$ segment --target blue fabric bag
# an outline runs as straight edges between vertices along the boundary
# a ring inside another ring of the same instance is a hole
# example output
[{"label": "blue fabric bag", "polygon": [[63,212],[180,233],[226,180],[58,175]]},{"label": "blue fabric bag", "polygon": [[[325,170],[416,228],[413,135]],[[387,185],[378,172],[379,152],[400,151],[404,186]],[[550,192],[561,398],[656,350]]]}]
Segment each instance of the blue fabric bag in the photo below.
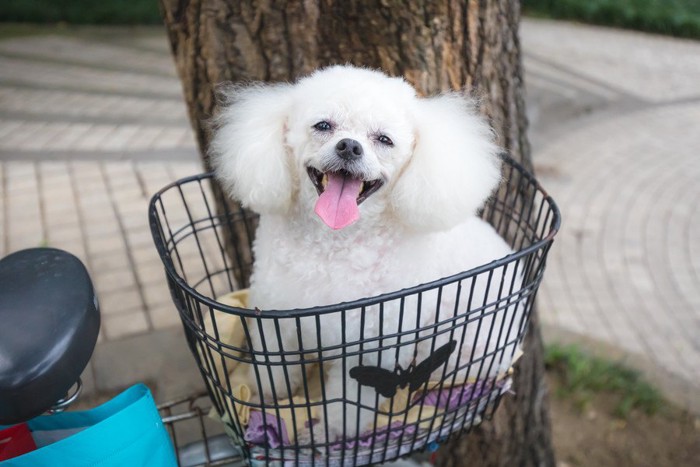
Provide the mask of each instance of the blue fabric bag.
[{"label": "blue fabric bag", "polygon": [[126,390],[111,400],[93,409],[80,412],[68,412],[47,416],[41,416],[27,422],[39,449],[0,463],[0,467],[53,467],[57,466],[76,467],[90,466],[111,467],[136,466],[163,467],[178,466],[169,436],[162,422],[149,389],[144,384],[138,384]]}]

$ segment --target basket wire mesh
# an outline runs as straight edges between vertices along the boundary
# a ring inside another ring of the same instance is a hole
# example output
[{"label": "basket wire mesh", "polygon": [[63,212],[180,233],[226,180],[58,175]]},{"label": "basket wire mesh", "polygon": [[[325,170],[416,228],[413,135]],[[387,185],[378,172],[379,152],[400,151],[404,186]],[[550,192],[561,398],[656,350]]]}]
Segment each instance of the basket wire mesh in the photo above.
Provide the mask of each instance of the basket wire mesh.
[{"label": "basket wire mesh", "polygon": [[167,402],[158,406],[164,425],[170,434],[180,467],[211,466],[223,466],[240,467],[245,465],[241,450],[231,442],[230,438],[225,434],[220,424],[211,419],[208,415],[211,410],[211,403],[207,394],[199,394]]},{"label": "basket wire mesh", "polygon": [[[149,217],[156,246],[164,264],[167,280],[191,350],[201,372],[216,413],[245,458],[252,464],[337,465],[362,465],[385,462],[429,447],[465,432],[493,414],[503,394],[511,388],[509,368],[524,337],[549,250],[560,223],[559,211],[551,198],[522,166],[505,156],[500,194],[489,200],[481,214],[507,241],[515,253],[485,265],[425,284],[352,302],[294,310],[259,310],[246,308],[244,302],[222,303],[216,299],[245,288],[253,263],[252,245],[258,218],[252,213],[230,207],[209,174],[185,178],[163,188],[151,201]],[[328,392],[328,372],[336,368],[343,379],[342,393]],[[341,427],[342,435],[338,440],[328,436],[330,423]],[[414,361],[420,347],[428,356],[423,362]],[[328,330],[340,328],[339,339],[328,338]],[[414,357],[410,365],[399,365],[411,352]],[[295,342],[284,341],[292,328]],[[247,385],[240,385],[243,373],[248,375]],[[242,335],[231,340],[231,328]],[[371,323],[378,323],[379,328],[366,330]],[[360,384],[349,385],[350,377]]]}]

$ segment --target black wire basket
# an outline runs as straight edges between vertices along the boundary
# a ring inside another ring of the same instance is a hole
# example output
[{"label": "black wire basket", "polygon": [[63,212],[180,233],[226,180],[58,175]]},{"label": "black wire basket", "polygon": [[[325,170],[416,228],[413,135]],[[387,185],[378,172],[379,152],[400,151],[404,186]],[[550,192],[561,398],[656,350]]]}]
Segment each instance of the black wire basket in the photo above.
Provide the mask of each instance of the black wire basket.
[{"label": "black wire basket", "polygon": [[[209,174],[189,177],[168,185],[153,197],[149,209],[150,224],[155,243],[164,264],[171,295],[181,317],[188,343],[203,377],[213,405],[212,414],[223,421],[226,432],[251,465],[365,465],[385,462],[421,450],[434,449],[438,444],[467,431],[491,415],[511,385],[511,364],[517,360],[553,238],[561,221],[556,205],[534,178],[518,163],[504,156],[503,181],[498,194],[490,199],[480,214],[501,234],[515,253],[480,267],[428,283],[375,297],[308,309],[265,311],[246,308],[245,291],[253,262],[252,245],[258,216],[247,211],[231,208]],[[328,391],[327,368],[341,368],[343,393]],[[340,339],[323,343],[329,325],[340,330]],[[379,315],[379,323],[395,323],[366,331],[365,323]],[[409,365],[398,365],[400,352],[410,352],[415,356]],[[359,326],[359,338],[346,332],[349,326]],[[281,335],[297,335],[293,346]],[[426,359],[415,361],[419,347]],[[445,312],[445,303],[453,304],[451,312]],[[432,318],[420,320],[429,312]]]},{"label": "black wire basket", "polygon": [[220,424],[208,416],[211,410],[211,403],[207,394],[197,394],[170,401],[159,405],[158,409],[164,424],[171,438],[178,462],[180,467],[219,466],[239,467],[246,464],[240,448],[233,443],[230,437],[225,434]]}]

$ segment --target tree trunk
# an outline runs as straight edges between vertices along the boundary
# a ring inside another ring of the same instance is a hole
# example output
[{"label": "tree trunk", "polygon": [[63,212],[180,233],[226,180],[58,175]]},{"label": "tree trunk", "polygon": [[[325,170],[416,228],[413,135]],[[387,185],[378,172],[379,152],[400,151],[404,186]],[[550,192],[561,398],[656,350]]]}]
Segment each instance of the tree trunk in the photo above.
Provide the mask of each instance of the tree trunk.
[{"label": "tree trunk", "polygon": [[[520,16],[520,3],[512,0],[443,0],[439,1],[357,0],[313,0],[295,1],[261,0],[160,0],[162,10],[193,126],[202,153],[205,168],[211,168],[205,155],[210,136],[206,129],[208,119],[215,113],[217,84],[230,81],[291,81],[324,65],[349,63],[381,69],[392,75],[403,75],[421,93],[427,95],[451,89],[465,89],[480,100],[482,110],[489,118],[498,135],[499,143],[527,168],[532,169],[529,146],[527,139],[518,25]],[[515,397],[505,397],[493,420],[484,423],[469,434],[449,443],[438,451],[438,465],[554,465],[544,374],[542,344],[538,321],[535,315],[525,342],[525,355],[519,362],[514,381]]]}]

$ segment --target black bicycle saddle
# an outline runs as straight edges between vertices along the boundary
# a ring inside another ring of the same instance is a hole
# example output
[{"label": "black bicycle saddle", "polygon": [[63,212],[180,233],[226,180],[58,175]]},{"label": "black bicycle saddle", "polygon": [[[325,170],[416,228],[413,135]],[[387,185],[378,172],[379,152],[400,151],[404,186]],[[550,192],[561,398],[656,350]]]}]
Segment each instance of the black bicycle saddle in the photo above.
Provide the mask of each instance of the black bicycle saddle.
[{"label": "black bicycle saddle", "polygon": [[0,424],[12,424],[30,419],[43,413],[65,395],[78,379],[92,355],[99,331],[100,319],[97,301],[88,272],[79,259],[64,251],[52,248],[33,248],[14,253],[0,260]]}]

